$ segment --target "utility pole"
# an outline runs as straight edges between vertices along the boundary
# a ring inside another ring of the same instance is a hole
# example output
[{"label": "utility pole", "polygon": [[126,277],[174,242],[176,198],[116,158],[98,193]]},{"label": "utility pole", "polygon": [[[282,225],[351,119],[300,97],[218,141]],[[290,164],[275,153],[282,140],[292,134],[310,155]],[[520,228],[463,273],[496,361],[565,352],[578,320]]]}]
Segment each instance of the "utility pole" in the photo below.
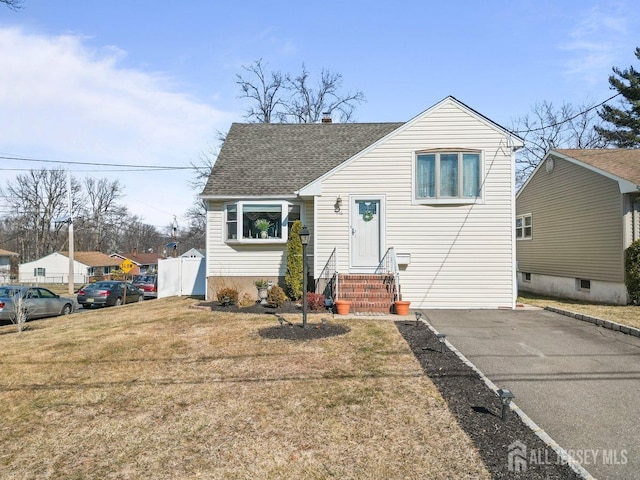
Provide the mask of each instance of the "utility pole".
[{"label": "utility pole", "polygon": [[69,222],[68,228],[69,242],[69,259],[68,292],[72,296],[75,290],[74,285],[74,243],[73,220],[72,190],[71,173],[70,168],[68,171],[68,200]]}]

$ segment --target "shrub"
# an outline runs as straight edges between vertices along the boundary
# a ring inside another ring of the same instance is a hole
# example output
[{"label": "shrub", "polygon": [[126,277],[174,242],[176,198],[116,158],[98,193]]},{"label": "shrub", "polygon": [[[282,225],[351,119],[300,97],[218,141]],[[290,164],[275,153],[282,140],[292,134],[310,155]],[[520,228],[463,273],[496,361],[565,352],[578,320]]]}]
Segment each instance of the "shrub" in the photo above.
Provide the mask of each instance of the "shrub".
[{"label": "shrub", "polygon": [[630,301],[632,303],[636,305],[640,303],[640,240],[636,240],[625,250],[625,283]]},{"label": "shrub", "polygon": [[289,233],[287,244],[287,264],[285,278],[285,286],[287,291],[287,295],[293,300],[297,300],[302,298],[303,274],[302,244],[299,235],[303,225],[297,219],[293,224]]},{"label": "shrub", "polygon": [[280,307],[286,302],[287,298],[282,288],[276,285],[274,285],[269,291],[267,298],[267,302],[270,306],[275,307]]},{"label": "shrub", "polygon": [[256,301],[256,300],[253,296],[248,293],[244,293],[240,299],[238,303],[239,307],[247,307],[255,305]]},{"label": "shrub", "polygon": [[223,287],[217,291],[217,298],[220,305],[237,305],[238,301],[239,293],[237,289],[232,287]]},{"label": "shrub", "polygon": [[325,295],[312,292],[307,292],[307,306],[309,310],[314,311],[324,311],[326,308],[325,299]]}]

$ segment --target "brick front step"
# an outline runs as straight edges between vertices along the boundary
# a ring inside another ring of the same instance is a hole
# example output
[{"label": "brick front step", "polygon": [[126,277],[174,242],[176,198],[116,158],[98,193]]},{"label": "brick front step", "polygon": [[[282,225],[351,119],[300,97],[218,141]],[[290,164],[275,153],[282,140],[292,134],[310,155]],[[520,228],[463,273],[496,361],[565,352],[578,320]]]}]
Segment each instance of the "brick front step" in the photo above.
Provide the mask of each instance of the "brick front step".
[{"label": "brick front step", "polygon": [[347,274],[339,276],[339,297],[343,300],[349,300],[351,304],[350,312],[355,313],[389,313],[392,311],[393,297],[393,277],[388,275],[364,274]]}]

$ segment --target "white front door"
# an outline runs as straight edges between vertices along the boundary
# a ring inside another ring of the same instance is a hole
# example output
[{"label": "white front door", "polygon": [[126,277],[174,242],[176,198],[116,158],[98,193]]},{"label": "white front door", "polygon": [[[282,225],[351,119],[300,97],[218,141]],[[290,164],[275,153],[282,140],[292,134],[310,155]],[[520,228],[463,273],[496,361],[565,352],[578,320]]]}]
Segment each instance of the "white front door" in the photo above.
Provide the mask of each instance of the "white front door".
[{"label": "white front door", "polygon": [[357,270],[368,271],[373,271],[378,265],[381,259],[382,251],[382,244],[381,237],[383,216],[381,209],[381,202],[380,198],[375,198],[360,197],[352,199],[351,210],[351,267]]}]

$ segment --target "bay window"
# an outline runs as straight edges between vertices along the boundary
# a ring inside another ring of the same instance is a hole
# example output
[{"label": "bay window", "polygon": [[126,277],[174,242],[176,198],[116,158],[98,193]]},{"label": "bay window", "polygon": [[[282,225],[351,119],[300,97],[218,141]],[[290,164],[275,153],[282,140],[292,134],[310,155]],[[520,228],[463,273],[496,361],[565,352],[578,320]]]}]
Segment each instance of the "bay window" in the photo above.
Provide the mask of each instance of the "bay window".
[{"label": "bay window", "polygon": [[289,230],[295,220],[301,220],[301,206],[284,201],[240,201],[225,205],[226,241],[250,242],[254,241],[259,242],[269,241],[274,242],[286,242]]},{"label": "bay window", "polygon": [[476,151],[425,151],[416,153],[415,162],[415,199],[421,203],[434,203],[452,201],[459,203],[470,202],[481,196],[481,184],[480,180],[481,162],[481,153]]}]

